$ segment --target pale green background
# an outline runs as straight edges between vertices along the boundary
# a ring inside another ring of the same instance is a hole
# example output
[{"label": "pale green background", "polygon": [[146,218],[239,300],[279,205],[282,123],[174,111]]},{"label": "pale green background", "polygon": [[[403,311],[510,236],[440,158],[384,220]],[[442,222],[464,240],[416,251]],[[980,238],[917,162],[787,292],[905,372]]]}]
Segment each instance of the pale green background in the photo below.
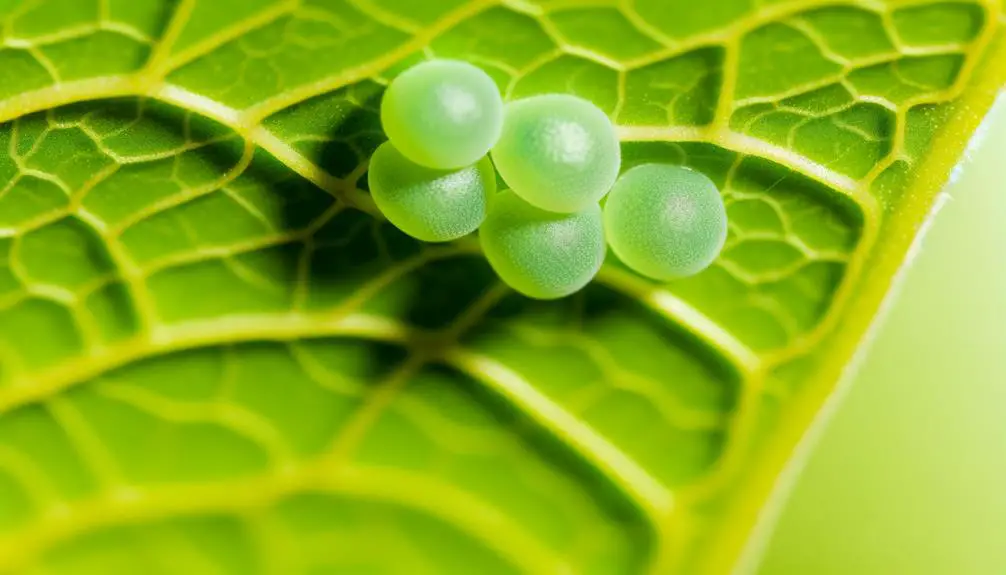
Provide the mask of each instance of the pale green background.
[{"label": "pale green background", "polygon": [[951,200],[940,213],[846,399],[817,445],[784,513],[759,575],[1006,575],[1006,182],[1006,103],[1002,97],[996,113],[987,125],[986,137],[949,189]]}]

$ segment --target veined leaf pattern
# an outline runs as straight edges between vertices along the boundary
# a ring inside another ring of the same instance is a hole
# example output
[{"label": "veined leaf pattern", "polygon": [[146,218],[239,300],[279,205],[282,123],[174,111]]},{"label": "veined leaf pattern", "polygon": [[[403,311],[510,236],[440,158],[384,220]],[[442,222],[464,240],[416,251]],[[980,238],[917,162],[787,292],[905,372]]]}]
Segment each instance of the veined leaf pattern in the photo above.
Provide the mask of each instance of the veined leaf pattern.
[{"label": "veined leaf pattern", "polygon": [[[0,573],[259,573],[727,573],[737,566],[794,447],[835,386],[966,141],[1006,77],[1002,2],[987,0],[435,0],[9,0],[0,2],[0,143],[9,152],[0,159]],[[554,303],[531,302],[504,289],[469,239],[440,247],[416,244],[380,220],[365,189],[367,157],[383,139],[376,110],[383,86],[400,70],[428,57],[466,58],[489,71],[509,99],[544,92],[572,92],[598,103],[620,127],[626,168],[649,160],[687,164],[707,173],[723,189],[732,225],[727,247],[715,266],[695,278],[659,286],[610,262],[587,291]]]}]

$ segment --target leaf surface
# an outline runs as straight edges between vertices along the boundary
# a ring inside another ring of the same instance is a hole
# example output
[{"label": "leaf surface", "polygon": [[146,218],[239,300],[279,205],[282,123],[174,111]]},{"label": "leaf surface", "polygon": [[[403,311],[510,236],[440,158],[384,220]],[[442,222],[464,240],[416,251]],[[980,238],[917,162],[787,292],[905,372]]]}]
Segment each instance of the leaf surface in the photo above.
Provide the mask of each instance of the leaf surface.
[{"label": "leaf surface", "polygon": [[[1002,3],[998,0],[633,0],[8,0],[0,3],[3,42],[0,57],[0,184],[0,572],[39,574],[470,573],[721,574],[744,566],[774,505],[770,496],[799,440],[832,393],[965,144],[1006,77]],[[510,99],[556,90],[588,97],[619,125],[626,167],[649,161],[689,164],[713,178],[724,191],[731,223],[727,248],[714,267],[694,278],[661,286],[639,278],[610,260],[593,286],[573,297],[547,304],[519,298],[500,285],[470,239],[442,246],[419,245],[380,221],[365,189],[367,157],[382,140],[377,111],[382,88],[400,70],[426,57],[468,58],[490,72]]]}]

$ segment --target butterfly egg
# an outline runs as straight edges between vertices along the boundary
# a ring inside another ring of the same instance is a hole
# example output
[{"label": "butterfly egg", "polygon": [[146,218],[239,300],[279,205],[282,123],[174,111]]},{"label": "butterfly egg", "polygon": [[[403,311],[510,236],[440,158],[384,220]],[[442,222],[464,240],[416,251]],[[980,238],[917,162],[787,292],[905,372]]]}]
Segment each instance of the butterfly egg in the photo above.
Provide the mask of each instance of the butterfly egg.
[{"label": "butterfly egg", "polygon": [[396,77],[385,92],[381,104],[381,123],[390,141],[408,159],[423,166],[441,169],[453,169],[471,165],[486,155],[499,138],[503,121],[503,102],[495,82],[481,69],[466,62],[451,60],[433,60],[416,65]]},{"label": "butterfly egg", "polygon": [[593,279],[602,265],[606,252],[601,209],[596,203],[580,211],[571,213],[557,213],[543,210],[528,203],[509,190],[504,190],[492,198],[488,215],[479,232],[482,249],[489,263],[503,281],[518,292],[536,299],[553,299],[563,297],[580,290]]},{"label": "butterfly egg", "polygon": [[373,200],[388,221],[410,236],[428,242],[442,242],[456,239],[475,231],[485,218],[488,199],[496,190],[496,179],[491,163],[485,156],[470,166],[451,170],[438,170],[419,165],[406,158],[389,142],[384,142],[375,152],[370,160],[368,182]]},{"label": "butterfly egg", "polygon": [[619,178],[605,202],[604,221],[607,240],[613,251],[626,265],[642,275],[662,281],[694,275],[709,266],[720,253],[727,235],[727,217],[724,204],[716,185],[705,175],[687,168],[672,165],[648,164],[630,169]]},{"label": "butterfly egg", "polygon": [[557,94],[537,96],[515,101],[506,106],[502,135],[490,153],[500,175],[514,193],[533,205],[549,211],[568,213],[586,209],[595,204],[611,189],[620,169],[620,144],[614,127],[604,112],[588,101],[574,96]]}]

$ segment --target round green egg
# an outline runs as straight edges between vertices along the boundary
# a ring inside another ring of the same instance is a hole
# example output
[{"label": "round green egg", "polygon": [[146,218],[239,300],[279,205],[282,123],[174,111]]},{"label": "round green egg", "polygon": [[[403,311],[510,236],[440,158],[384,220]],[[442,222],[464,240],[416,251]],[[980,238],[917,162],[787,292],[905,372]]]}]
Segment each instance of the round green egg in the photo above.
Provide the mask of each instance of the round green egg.
[{"label": "round green egg", "polygon": [[583,210],[596,203],[612,188],[620,169],[620,145],[614,126],[604,112],[588,101],[571,95],[549,94],[510,102],[506,107],[502,134],[490,154],[502,178],[515,193],[529,203],[545,210],[567,213]]},{"label": "round green egg", "polygon": [[432,60],[417,65],[405,71],[393,80],[384,94],[381,105],[381,121],[388,138],[403,156],[420,165],[441,169],[453,169],[471,165],[486,155],[499,138],[503,121],[503,102],[496,83],[481,69],[467,62],[452,60]]},{"label": "round green egg", "polygon": [[375,152],[370,161],[368,177],[369,188],[374,202],[390,223],[412,237],[429,242],[443,242],[456,239],[475,231],[484,220],[489,196],[496,191],[496,178],[488,156],[467,167],[451,170],[438,170],[418,165],[406,158],[389,142],[384,142]]},{"label": "round green egg", "polygon": [[488,215],[479,232],[482,248],[489,263],[503,281],[518,292],[535,299],[552,299],[564,297],[582,289],[595,277],[604,261],[606,250],[601,209],[596,203],[574,213],[560,213],[550,212],[531,205],[509,190],[504,190],[492,198]]},{"label": "round green egg", "polygon": [[607,240],[613,251],[626,265],[640,274],[659,280],[669,280],[694,275],[708,267],[721,252],[727,236],[727,216],[723,200],[715,184],[702,173],[680,166],[660,164],[647,164],[630,169],[619,178],[605,202],[604,221]]}]

